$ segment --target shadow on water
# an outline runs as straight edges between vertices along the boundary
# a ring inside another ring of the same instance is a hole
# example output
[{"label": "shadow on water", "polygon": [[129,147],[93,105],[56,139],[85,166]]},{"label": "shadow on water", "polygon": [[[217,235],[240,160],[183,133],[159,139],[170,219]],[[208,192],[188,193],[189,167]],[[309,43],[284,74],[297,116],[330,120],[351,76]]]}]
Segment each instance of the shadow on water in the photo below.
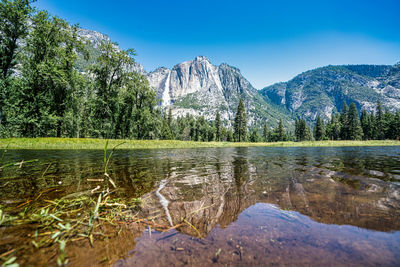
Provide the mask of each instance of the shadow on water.
[{"label": "shadow on water", "polygon": [[[142,198],[141,209],[133,212],[136,217],[146,220],[146,224],[133,221],[126,223],[123,228],[110,226],[104,227],[107,238],[97,239],[92,248],[87,240],[81,240],[67,245],[67,254],[73,265],[114,264],[119,266],[130,265],[188,265],[205,266],[210,264],[229,265],[381,265],[396,266],[400,259],[400,147],[294,148],[243,148],[236,148],[126,151],[121,150],[116,151],[111,167],[111,171],[120,190],[119,198]],[[103,174],[99,163],[102,157],[102,151],[10,151],[7,157],[10,162],[37,158],[40,162],[17,168],[4,169],[0,174],[0,203],[3,208],[19,205],[28,199],[33,199],[49,187],[56,190],[45,197],[58,197],[80,191],[92,189]],[[0,254],[11,250],[17,241],[25,240],[28,226],[0,227]],[[18,255],[26,265],[46,263],[50,254],[53,262],[58,249],[53,247],[41,250],[29,249]],[[171,229],[164,232],[159,229]]]}]

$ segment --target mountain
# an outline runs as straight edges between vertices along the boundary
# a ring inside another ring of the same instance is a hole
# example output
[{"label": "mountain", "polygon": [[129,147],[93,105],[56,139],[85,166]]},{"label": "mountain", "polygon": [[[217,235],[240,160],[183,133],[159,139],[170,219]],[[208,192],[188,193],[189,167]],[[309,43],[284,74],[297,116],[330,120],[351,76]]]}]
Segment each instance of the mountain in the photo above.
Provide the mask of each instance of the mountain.
[{"label": "mountain", "polygon": [[170,108],[173,115],[178,116],[183,116],[188,113],[196,116],[201,115],[208,119],[214,120],[217,109],[220,110],[222,120],[226,120],[228,124],[234,119],[239,99],[242,98],[248,111],[249,125],[262,125],[266,119],[271,125],[275,126],[281,117],[288,123],[290,120],[290,115],[273,103],[260,96],[258,92],[243,76],[237,68],[224,64],[218,66],[212,65],[207,57],[199,56],[193,60],[184,62],[176,65],[171,69],[163,68],[159,68],[147,75],[150,85],[155,89],[157,96],[161,101],[161,106],[168,109]]},{"label": "mountain", "polygon": [[[188,113],[197,116],[201,115],[210,120],[214,120],[217,109],[221,111],[221,117],[225,124],[230,125],[234,118],[239,99],[243,98],[249,118],[249,125],[261,125],[266,121],[270,127],[275,127],[281,117],[288,128],[293,128],[293,118],[300,117],[313,123],[318,115],[328,120],[332,112],[341,111],[344,102],[355,102],[360,111],[364,108],[369,111],[374,111],[378,99],[391,111],[400,110],[400,64],[394,65],[344,65],[323,67],[301,73],[288,82],[283,82],[268,86],[261,90],[256,90],[242,74],[239,69],[224,63],[218,66],[212,64],[209,59],[203,56],[199,56],[192,60],[175,65],[172,69],[161,67],[151,72],[146,72],[141,64],[135,62],[133,70],[146,76],[160,101],[161,107],[165,110],[170,109],[174,117],[184,116]],[[91,59],[87,62],[82,57],[78,61],[78,67],[82,72],[99,54],[98,47],[102,41],[110,41],[109,37],[98,32],[84,29],[79,29],[79,35],[89,41],[87,46]]]},{"label": "mountain", "polygon": [[[216,111],[220,109],[221,117],[226,125],[230,125],[234,119],[239,99],[243,98],[244,103],[248,112],[248,119],[249,125],[256,125],[261,126],[266,120],[270,127],[275,127],[282,117],[286,125],[290,127],[293,123],[291,116],[287,111],[260,95],[258,91],[245,79],[237,68],[224,64],[218,66],[212,65],[207,57],[199,56],[193,60],[184,62],[176,65],[171,69],[162,67],[148,73],[144,70],[143,66],[136,62],[133,70],[146,76],[151,86],[156,92],[157,97],[160,101],[161,107],[165,110],[171,110],[174,117],[190,114],[196,116],[203,116],[209,120],[214,120],[216,115]],[[88,65],[92,64],[99,53],[99,46],[101,42],[106,42],[110,41],[109,37],[98,32],[84,29],[79,29],[79,35],[88,41],[87,48],[91,57],[88,62],[81,56],[78,61],[78,70],[85,71]]]},{"label": "mountain", "polygon": [[386,65],[355,65],[327,66],[304,72],[287,82],[279,83],[266,87],[259,92],[266,98],[274,102],[275,104],[283,106],[290,112],[311,122],[319,115],[326,119],[330,118],[331,112],[341,111],[344,101],[348,104],[354,101],[360,111],[364,108],[368,111],[374,111],[377,101],[380,99],[384,106],[393,111],[400,109],[400,64],[392,66]]},{"label": "mountain", "polygon": [[[77,61],[77,69],[82,72],[86,70],[89,65],[93,64],[95,60],[100,54],[99,47],[102,42],[111,42],[110,38],[106,35],[96,31],[80,28],[78,30],[78,35],[87,43],[85,47],[89,54],[89,58],[87,61],[81,54]],[[132,70],[144,75],[147,74],[146,73],[142,65],[136,62],[135,61]],[[114,45],[120,50],[121,50],[117,44]]]}]

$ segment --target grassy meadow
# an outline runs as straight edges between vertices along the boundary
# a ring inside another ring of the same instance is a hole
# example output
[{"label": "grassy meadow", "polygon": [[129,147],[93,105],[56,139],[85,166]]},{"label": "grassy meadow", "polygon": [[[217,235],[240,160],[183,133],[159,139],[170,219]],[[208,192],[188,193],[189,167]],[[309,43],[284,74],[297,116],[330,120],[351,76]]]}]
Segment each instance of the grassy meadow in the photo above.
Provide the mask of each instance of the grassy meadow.
[{"label": "grassy meadow", "polygon": [[[111,148],[119,144],[118,149],[152,149],[175,148],[196,148],[219,147],[333,147],[356,146],[396,146],[400,145],[400,141],[390,140],[351,141],[326,141],[282,142],[260,143],[255,143],[243,142],[239,143],[227,142],[200,142],[188,141],[166,140],[109,140],[109,147]],[[81,139],[75,138],[11,138],[7,139],[0,139],[0,149],[8,148],[9,149],[104,149],[106,141],[105,139],[95,139],[85,138]]]}]

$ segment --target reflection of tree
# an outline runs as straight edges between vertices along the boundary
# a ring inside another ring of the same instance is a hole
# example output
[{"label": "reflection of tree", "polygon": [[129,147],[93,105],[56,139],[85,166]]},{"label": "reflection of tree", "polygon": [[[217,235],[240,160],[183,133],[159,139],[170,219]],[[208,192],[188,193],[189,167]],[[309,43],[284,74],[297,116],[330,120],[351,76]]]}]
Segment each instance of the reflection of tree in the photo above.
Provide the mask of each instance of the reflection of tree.
[{"label": "reflection of tree", "polygon": [[241,195],[242,187],[242,186],[248,178],[248,170],[247,159],[242,157],[236,157],[232,163],[233,163],[233,171],[234,169],[233,175],[235,184],[236,192],[239,196]]},{"label": "reflection of tree", "polygon": [[192,169],[191,164],[187,164],[185,169],[182,165],[177,171],[175,160],[170,168],[169,179],[165,181],[162,187],[143,197],[144,203],[143,215],[146,216],[150,215],[157,218],[157,224],[162,225],[170,225],[166,219],[165,209],[160,200],[160,193],[168,202],[168,209],[173,225],[181,224],[185,220],[195,227],[194,228],[184,223],[184,226],[178,228],[179,231],[195,236],[200,236],[205,237],[218,224],[224,227],[235,221],[240,213],[246,208],[255,203],[255,195],[251,191],[251,182],[255,177],[253,173],[255,169],[249,163],[247,157],[247,148],[238,148],[231,158],[230,153],[232,149],[225,150],[222,154],[213,154],[213,157],[208,157],[197,163]]}]

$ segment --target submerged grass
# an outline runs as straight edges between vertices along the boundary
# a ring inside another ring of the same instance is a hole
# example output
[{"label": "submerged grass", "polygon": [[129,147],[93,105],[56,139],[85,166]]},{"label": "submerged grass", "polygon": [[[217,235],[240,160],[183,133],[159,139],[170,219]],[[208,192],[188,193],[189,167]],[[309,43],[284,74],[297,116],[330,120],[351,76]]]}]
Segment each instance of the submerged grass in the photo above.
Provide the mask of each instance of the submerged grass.
[{"label": "submerged grass", "polygon": [[[333,147],[356,146],[400,146],[400,141],[392,140],[349,141],[323,141],[285,142],[257,143],[248,143],[244,142],[240,143],[226,142],[200,142],[188,141],[166,140],[110,140],[108,145],[116,147],[118,144],[118,149],[151,149],[174,148],[185,148],[230,147],[315,147]],[[7,149],[93,149],[104,149],[106,140],[102,139],[98,139],[84,138],[80,139],[76,138],[10,138],[8,139],[0,139],[0,147],[7,147]]]},{"label": "submerged grass", "polygon": [[[115,221],[129,221],[134,219],[132,211],[140,209],[141,200],[136,198],[118,198],[115,194],[119,190],[109,174],[109,166],[114,150],[123,143],[114,146],[110,153],[108,151],[108,142],[105,143],[104,150],[104,179],[100,179],[98,185],[94,188],[89,190],[73,193],[55,198],[48,194],[58,190],[53,187],[48,188],[41,192],[35,197],[27,200],[20,204],[4,206],[0,204],[0,227],[11,229],[20,226],[28,226],[32,228],[32,233],[28,235],[31,238],[30,243],[20,244],[8,251],[0,250],[0,264],[2,261],[2,266],[18,266],[15,255],[22,253],[31,245],[37,249],[48,248],[54,246],[59,246],[59,251],[57,261],[58,266],[65,266],[68,262],[66,244],[77,240],[88,239],[91,245],[97,239],[105,236],[102,232],[102,228],[105,224],[116,225]],[[20,165],[14,164],[3,165],[1,168]],[[46,169],[41,176],[43,177],[49,167],[48,165]],[[0,158],[3,160],[5,154]]]}]

